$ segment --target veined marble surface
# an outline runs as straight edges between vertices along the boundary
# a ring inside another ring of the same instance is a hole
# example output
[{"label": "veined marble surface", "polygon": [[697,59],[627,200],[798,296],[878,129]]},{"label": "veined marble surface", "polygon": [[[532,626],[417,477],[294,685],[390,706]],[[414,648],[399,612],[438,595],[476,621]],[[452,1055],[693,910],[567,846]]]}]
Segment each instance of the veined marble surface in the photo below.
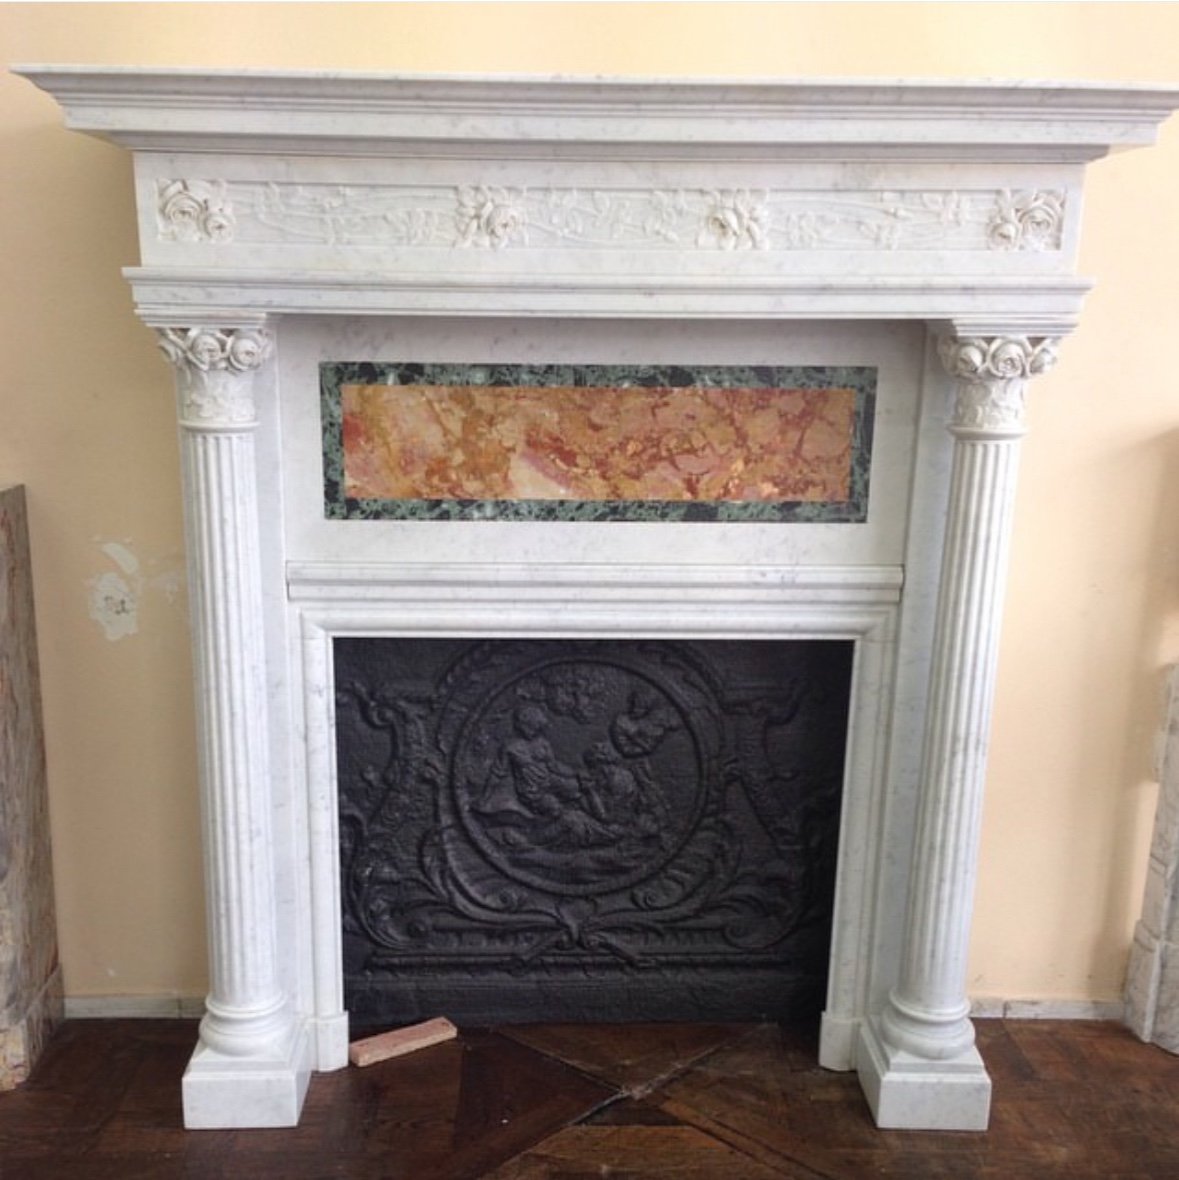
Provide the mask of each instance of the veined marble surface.
[{"label": "veined marble surface", "polygon": [[860,521],[866,513],[876,373],[870,368],[811,367],[342,364],[321,367],[327,516],[348,519],[758,520]]},{"label": "veined marble surface", "polygon": [[61,1020],[62,1002],[58,964],[40,692],[24,493],[22,486],[0,490],[0,1091],[24,1082],[55,1023]]},{"label": "veined marble surface", "polygon": [[[334,790],[332,639],[347,634],[847,639],[857,644],[835,922],[819,1057],[828,1068],[856,1068],[882,1125],[976,1129],[986,1122],[990,1084],[969,1043],[966,958],[1003,576],[1027,381],[1047,369],[1090,284],[1075,274],[1085,165],[1112,147],[1151,143],[1179,93],[1150,88],[964,83],[627,81],[275,74],[40,66],[20,71],[60,100],[71,126],[134,151],[141,265],[127,270],[139,316],[160,330],[177,372],[194,583],[197,687],[212,991],[184,1088],[187,1126],[284,1126],[297,1121],[309,1070],[340,1068],[347,1062]],[[805,518],[787,528],[768,518],[692,528],[660,515],[619,526],[613,517],[340,520],[325,514],[323,437],[316,364],[359,358],[510,363],[873,365],[879,376],[870,510],[860,523]]]},{"label": "veined marble surface", "polygon": [[1126,1023],[1140,1039],[1153,1042],[1172,1053],[1179,1054],[1179,665],[1170,668],[1165,718],[1158,738],[1157,775],[1160,786],[1142,912],[1136,927],[1130,955],[1125,991]]}]

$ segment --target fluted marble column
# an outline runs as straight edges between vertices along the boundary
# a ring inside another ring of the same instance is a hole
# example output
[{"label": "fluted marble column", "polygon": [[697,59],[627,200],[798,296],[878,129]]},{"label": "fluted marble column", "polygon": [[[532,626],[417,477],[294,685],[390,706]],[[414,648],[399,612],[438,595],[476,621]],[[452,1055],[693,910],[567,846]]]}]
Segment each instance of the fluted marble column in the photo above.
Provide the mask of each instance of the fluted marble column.
[{"label": "fluted marble column", "polygon": [[256,484],[254,378],[271,353],[271,339],[265,327],[193,327],[159,329],[160,346],[175,367],[184,484],[196,690],[209,946],[210,988],[198,1046],[183,1080],[186,1127],[278,1126],[295,1124],[307,1083],[304,1040],[278,978],[272,853],[265,661]]},{"label": "fluted marble column", "polygon": [[856,1064],[879,1126],[933,1129],[985,1129],[989,1114],[990,1082],[976,1049],[965,986],[987,749],[1009,539],[1027,379],[1046,370],[1055,359],[1054,339],[1017,336],[973,337],[950,334],[939,340],[939,355],[957,385],[949,431],[955,439],[914,848],[899,979],[881,1015],[864,1026]]}]

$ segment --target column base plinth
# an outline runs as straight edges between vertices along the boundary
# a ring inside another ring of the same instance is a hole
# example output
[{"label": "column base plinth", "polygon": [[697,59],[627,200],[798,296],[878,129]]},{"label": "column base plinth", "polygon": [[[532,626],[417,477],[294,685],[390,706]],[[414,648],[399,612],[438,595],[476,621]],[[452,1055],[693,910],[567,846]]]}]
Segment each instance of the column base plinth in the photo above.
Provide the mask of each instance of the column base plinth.
[{"label": "column base plinth", "polygon": [[348,1066],[349,1040],[349,1020],[347,1012],[342,1012],[333,1016],[310,1019],[308,1023],[315,1050],[315,1059],[313,1068],[318,1072],[331,1072]]},{"label": "column base plinth", "polygon": [[834,1016],[825,1011],[821,1018],[819,1049],[819,1063],[822,1068],[843,1072],[850,1071],[855,1068],[855,1053],[859,1034],[860,1018],[854,1018]]},{"label": "column base plinth", "polygon": [[876,1124],[883,1129],[984,1131],[988,1126],[991,1095],[991,1082],[977,1049],[972,1048],[956,1057],[940,1060],[927,1059],[889,1046],[882,1036],[877,1017],[862,1023],[856,1058],[857,1072]]},{"label": "column base plinth", "polygon": [[296,1021],[284,1037],[266,1052],[247,1056],[228,1056],[199,1043],[190,1060],[182,1080],[184,1125],[186,1129],[232,1129],[288,1127],[297,1125],[311,1072],[311,1040],[303,1021]]}]

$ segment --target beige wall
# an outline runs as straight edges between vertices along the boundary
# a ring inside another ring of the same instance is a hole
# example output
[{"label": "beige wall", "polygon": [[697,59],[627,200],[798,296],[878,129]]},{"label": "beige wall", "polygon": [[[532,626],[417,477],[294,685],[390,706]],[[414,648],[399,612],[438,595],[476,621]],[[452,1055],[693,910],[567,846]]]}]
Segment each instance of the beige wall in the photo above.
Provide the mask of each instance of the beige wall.
[{"label": "beige wall", "polygon": [[[185,602],[174,590],[182,567],[178,480],[169,373],[133,312],[119,268],[136,261],[129,158],[119,150],[62,130],[56,105],[21,80],[0,76],[0,325],[0,481],[28,484],[41,642],[61,943],[68,995],[192,995],[204,990],[204,948]],[[1036,384],[1019,502],[1010,609],[1004,638],[970,981],[975,996],[1104,1000],[1118,996],[1142,886],[1155,794],[1149,771],[1162,665],[1179,659],[1179,390],[1173,358],[1179,320],[1179,119],[1155,148],[1121,155],[1091,168],[1081,269],[1099,283],[1055,373]],[[708,4],[0,5],[0,61],[565,73],[1006,77],[1179,83],[1179,6],[1119,4]],[[138,594],[137,632],[111,640],[91,613],[116,574]]]}]

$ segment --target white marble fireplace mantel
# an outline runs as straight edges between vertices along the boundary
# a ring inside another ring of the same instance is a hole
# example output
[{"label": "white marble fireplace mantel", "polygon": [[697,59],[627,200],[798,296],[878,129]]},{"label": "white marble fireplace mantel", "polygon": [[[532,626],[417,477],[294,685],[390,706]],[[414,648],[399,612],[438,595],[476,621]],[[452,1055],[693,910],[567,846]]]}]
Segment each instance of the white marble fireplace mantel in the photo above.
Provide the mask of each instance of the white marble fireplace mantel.
[{"label": "white marble fireplace mantel", "polygon": [[[430,77],[30,66],[18,71],[59,100],[70,126],[133,150],[141,258],[127,273],[138,309],[175,367],[186,499],[200,739],[211,987],[198,1045],[182,1083],[188,1127],[288,1126],[297,1120],[310,1073],[345,1065],[330,644],[339,635],[582,635],[849,639],[856,649],[828,993],[819,1055],[827,1067],[857,1070],[878,1124],[893,1127],[984,1129],[991,1090],[967,1014],[966,960],[1002,587],[1027,383],[1053,364],[1089,284],[1074,275],[1085,165],[1115,148],[1150,144],[1179,91],[1107,86],[885,82],[713,82]],[[848,365],[874,366],[878,381],[869,507],[865,522],[751,524],[345,521],[324,519],[316,366],[323,360]]]}]

